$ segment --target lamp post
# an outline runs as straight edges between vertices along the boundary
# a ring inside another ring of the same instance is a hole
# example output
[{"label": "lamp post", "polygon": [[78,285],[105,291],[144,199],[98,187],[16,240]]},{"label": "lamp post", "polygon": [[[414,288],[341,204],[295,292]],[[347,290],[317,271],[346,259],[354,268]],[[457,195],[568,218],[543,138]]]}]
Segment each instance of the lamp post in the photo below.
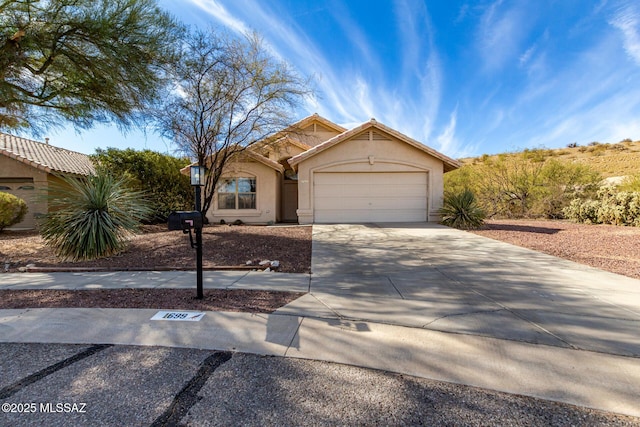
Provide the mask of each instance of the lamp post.
[{"label": "lamp post", "polygon": [[[196,256],[197,278],[197,294],[196,299],[203,299],[203,265],[202,242],[202,226],[199,227],[195,227],[196,241]],[[205,183],[205,178],[206,168],[203,166],[191,166],[190,170],[191,180],[191,185],[194,186],[195,192],[195,210],[199,212],[202,216],[201,205],[201,188]]]}]

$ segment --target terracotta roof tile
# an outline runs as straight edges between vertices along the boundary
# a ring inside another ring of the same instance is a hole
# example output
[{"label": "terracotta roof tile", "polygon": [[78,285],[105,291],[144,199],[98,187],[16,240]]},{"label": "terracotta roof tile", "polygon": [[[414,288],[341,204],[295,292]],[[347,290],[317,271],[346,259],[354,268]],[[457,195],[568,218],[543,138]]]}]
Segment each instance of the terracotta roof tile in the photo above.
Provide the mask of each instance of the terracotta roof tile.
[{"label": "terracotta roof tile", "polygon": [[79,175],[88,175],[96,172],[88,155],[72,151],[35,141],[7,134],[0,133],[0,153],[36,168],[50,173],[55,172],[65,173]]}]

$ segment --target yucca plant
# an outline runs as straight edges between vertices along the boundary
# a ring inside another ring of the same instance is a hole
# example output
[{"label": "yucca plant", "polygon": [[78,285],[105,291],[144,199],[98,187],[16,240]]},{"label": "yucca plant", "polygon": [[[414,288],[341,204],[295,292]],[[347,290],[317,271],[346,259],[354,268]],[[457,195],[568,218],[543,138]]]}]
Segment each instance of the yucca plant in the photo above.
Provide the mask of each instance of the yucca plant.
[{"label": "yucca plant", "polygon": [[441,224],[460,229],[475,229],[480,227],[484,224],[485,214],[478,204],[472,191],[467,188],[462,191],[457,193],[446,193],[444,199],[442,208],[440,212],[442,216]]},{"label": "yucca plant", "polygon": [[60,183],[50,185],[48,198],[50,210],[41,223],[40,231],[44,240],[61,259],[74,261],[89,260],[116,254],[124,250],[128,240],[139,228],[140,222],[151,214],[151,209],[142,192],[132,190],[128,187],[126,179],[113,177],[107,171],[99,171],[94,175],[81,179],[69,177],[62,178]]}]

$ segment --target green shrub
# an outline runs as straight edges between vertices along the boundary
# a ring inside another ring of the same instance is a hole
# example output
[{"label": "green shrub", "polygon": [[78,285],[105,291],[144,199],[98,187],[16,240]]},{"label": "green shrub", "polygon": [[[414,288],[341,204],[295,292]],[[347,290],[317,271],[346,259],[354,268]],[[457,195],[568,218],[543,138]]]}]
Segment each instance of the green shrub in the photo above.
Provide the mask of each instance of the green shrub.
[{"label": "green shrub", "polygon": [[575,199],[564,209],[564,213],[567,218],[573,221],[581,223],[596,224],[600,223],[598,217],[598,210],[600,203],[594,200],[589,200]]},{"label": "green shrub", "polygon": [[189,177],[181,174],[179,170],[192,162],[186,158],[179,158],[149,150],[138,151],[131,149],[119,150],[111,147],[104,150],[98,148],[92,158],[98,167],[104,168],[117,177],[126,177],[134,190],[144,191],[153,209],[153,214],[149,221],[156,223],[166,222],[168,216],[172,211],[191,210],[194,204],[194,191],[190,184]]},{"label": "green shrub", "polygon": [[473,229],[481,227],[484,223],[485,215],[484,211],[479,207],[472,191],[466,189],[460,192],[445,194],[443,206],[440,212],[442,216],[441,224],[460,229]]},{"label": "green shrub", "polygon": [[49,190],[49,204],[51,211],[45,216],[40,229],[45,242],[54,249],[56,255],[66,260],[76,261],[81,260],[89,260],[112,255],[124,250],[131,235],[138,230],[141,221],[150,215],[151,209],[142,192],[130,189],[123,178],[116,178],[100,170],[95,176],[91,176],[86,179],[63,178],[63,183],[51,186]]},{"label": "green shrub", "polygon": [[28,210],[27,205],[25,201],[11,194],[3,192],[0,192],[0,231],[7,227],[17,224],[23,220]]}]

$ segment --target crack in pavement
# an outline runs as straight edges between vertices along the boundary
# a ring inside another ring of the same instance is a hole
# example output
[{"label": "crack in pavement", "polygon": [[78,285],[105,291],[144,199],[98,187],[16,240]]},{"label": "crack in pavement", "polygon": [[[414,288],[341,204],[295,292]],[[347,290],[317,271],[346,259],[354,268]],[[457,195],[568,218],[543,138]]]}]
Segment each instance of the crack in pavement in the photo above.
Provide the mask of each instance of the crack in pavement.
[{"label": "crack in pavement", "polygon": [[489,313],[494,313],[502,311],[506,311],[503,307],[498,309],[490,310],[482,310],[472,311],[461,313],[457,313],[444,315],[434,319],[420,327],[422,328],[426,328],[436,322],[443,319],[453,317],[460,316],[464,316],[476,314]]},{"label": "crack in pavement", "polygon": [[178,392],[169,406],[151,425],[152,427],[169,426],[178,426],[180,421],[199,400],[198,393],[216,369],[231,359],[233,353],[229,351],[217,351],[209,356],[203,361],[194,377]]},{"label": "crack in pavement", "polygon": [[244,275],[234,281],[229,285],[226,288],[227,290],[234,286],[237,283],[248,276],[249,274],[249,272],[246,272]]},{"label": "crack in pavement", "polygon": [[98,344],[90,347],[81,352],[67,358],[59,362],[49,366],[33,374],[21,379],[14,383],[0,390],[0,399],[5,399],[12,396],[26,387],[52,374],[77,362],[93,355],[105,349],[113,346],[113,344]]},{"label": "crack in pavement", "polygon": [[403,300],[405,299],[405,298],[392,280],[391,277],[387,276],[385,276],[393,287]]},{"label": "crack in pavement", "polygon": [[[474,289],[469,289],[474,293],[490,301],[506,310],[510,313],[522,320],[530,324],[544,332],[549,335],[555,338],[569,347],[573,349],[580,350],[581,348],[576,346],[562,338],[535,322],[522,315],[515,310],[513,310],[507,306],[496,300]],[[434,267],[434,269],[441,273],[446,278],[463,286],[467,286],[466,285],[453,277],[452,277],[437,267]]]}]

